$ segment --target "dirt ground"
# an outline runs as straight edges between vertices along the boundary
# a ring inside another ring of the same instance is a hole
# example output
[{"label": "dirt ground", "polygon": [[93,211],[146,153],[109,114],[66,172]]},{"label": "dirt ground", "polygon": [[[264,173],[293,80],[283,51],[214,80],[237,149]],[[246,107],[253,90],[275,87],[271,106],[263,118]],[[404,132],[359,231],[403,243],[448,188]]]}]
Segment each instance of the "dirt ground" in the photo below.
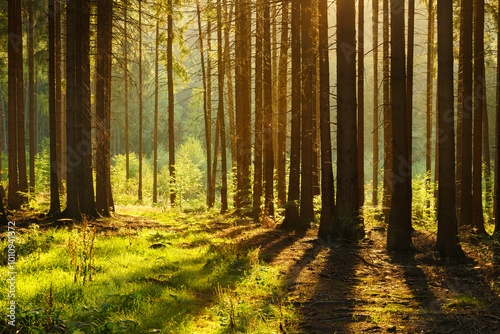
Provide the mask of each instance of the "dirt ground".
[{"label": "dirt ground", "polygon": [[328,247],[319,244],[316,239],[317,229],[311,229],[304,236],[284,235],[281,230],[270,229],[263,233],[254,234],[249,240],[252,245],[259,246],[266,261],[283,268],[282,273],[287,279],[291,298],[301,316],[296,330],[302,333],[466,333],[500,333],[500,295],[498,267],[481,259],[482,253],[464,243],[463,248],[467,256],[466,260],[459,263],[440,258],[432,249],[436,237],[435,233],[413,232],[413,242],[421,252],[404,255],[388,255],[385,249],[386,231],[382,228],[367,231],[368,238],[360,244],[334,244]]},{"label": "dirt ground", "polygon": [[[289,297],[300,315],[298,323],[284,325],[282,332],[287,333],[294,330],[300,333],[463,333],[500,333],[500,267],[491,263],[491,254],[487,254],[478,239],[470,235],[462,239],[462,247],[467,257],[465,261],[455,262],[440,258],[438,254],[432,251],[436,236],[435,232],[413,232],[413,242],[421,252],[402,255],[387,254],[385,248],[386,232],[384,228],[367,229],[367,238],[359,244],[342,244],[322,245],[316,240],[317,229],[311,229],[303,235],[283,231],[274,227],[265,228],[257,226],[248,220],[236,225],[226,223],[222,217],[204,227],[217,235],[245,242],[250,247],[259,247],[262,258],[273,266],[279,266],[288,286]],[[152,219],[143,219],[139,217],[118,216],[111,220],[92,222],[101,232],[115,234],[148,227],[161,228],[172,228],[158,223]],[[70,220],[48,220],[25,213],[16,218],[18,231],[23,231],[32,223],[37,223],[41,229],[73,225]],[[2,225],[0,232],[3,236],[5,229]]]}]

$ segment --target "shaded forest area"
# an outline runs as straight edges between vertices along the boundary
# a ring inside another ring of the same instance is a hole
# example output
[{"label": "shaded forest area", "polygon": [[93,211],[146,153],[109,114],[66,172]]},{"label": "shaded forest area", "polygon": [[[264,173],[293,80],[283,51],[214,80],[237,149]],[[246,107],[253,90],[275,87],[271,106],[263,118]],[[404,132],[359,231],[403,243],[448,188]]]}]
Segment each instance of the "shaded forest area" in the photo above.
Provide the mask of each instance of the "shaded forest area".
[{"label": "shaded forest area", "polygon": [[8,0],[0,5],[0,234],[2,291],[0,331],[16,333],[196,333],[350,333],[373,332],[429,333],[496,333],[500,331],[500,218],[499,156],[500,124],[500,2],[480,0],[435,1],[373,0],[218,0]]}]

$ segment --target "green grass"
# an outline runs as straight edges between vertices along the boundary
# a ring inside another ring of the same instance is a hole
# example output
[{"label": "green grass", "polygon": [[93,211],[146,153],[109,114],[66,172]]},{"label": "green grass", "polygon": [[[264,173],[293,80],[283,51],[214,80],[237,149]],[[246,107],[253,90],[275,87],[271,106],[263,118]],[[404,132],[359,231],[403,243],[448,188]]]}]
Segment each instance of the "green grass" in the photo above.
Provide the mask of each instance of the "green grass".
[{"label": "green grass", "polygon": [[[154,228],[144,228],[140,230],[128,230],[124,228],[113,234],[98,231],[93,246],[94,255],[92,280],[84,283],[80,275],[75,282],[75,267],[69,255],[69,238],[82,237],[84,231],[77,232],[66,229],[33,230],[18,236],[16,247],[19,251],[16,268],[18,272],[16,283],[17,324],[23,327],[26,332],[36,333],[38,328],[45,331],[55,330],[60,327],[71,333],[113,333],[117,332],[140,333],[158,329],[163,333],[264,333],[279,332],[280,325],[288,326],[294,318],[294,313],[286,299],[285,286],[279,274],[279,268],[273,268],[260,261],[258,250],[248,248],[243,244],[215,237],[214,232],[206,227],[214,219],[215,213],[193,214],[173,213],[156,209],[127,208],[127,213],[158,219],[159,224]],[[0,270],[0,291],[7,291],[7,284],[4,278],[8,271],[5,259]],[[233,218],[219,223],[230,227],[237,223]],[[0,309],[5,310],[8,304],[5,297],[0,302]],[[149,247],[160,242],[164,247],[154,249]],[[6,248],[6,242],[2,242],[1,249]],[[6,324],[0,322],[0,331]]]}]

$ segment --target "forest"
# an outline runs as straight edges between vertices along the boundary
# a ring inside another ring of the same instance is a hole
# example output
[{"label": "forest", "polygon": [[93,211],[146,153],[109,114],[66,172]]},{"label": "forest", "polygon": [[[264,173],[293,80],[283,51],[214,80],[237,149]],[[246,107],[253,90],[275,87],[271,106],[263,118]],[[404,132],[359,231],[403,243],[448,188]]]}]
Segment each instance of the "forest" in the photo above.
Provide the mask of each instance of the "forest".
[{"label": "forest", "polygon": [[0,333],[495,333],[500,333],[500,110],[500,0],[104,0],[6,0],[0,6]]}]

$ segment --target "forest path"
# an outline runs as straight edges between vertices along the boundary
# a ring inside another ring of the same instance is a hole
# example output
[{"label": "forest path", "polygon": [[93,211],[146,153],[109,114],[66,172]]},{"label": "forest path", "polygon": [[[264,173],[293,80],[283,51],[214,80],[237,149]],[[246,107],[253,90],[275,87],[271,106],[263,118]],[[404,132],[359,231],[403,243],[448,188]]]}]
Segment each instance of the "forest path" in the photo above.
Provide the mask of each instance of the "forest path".
[{"label": "forest path", "polygon": [[[358,245],[334,244],[330,247],[325,247],[316,242],[317,229],[312,229],[302,236],[284,233],[276,229],[255,230],[254,234],[245,234],[251,247],[260,247],[264,260],[275,266],[280,266],[289,286],[289,296],[301,316],[296,329],[301,333],[385,333],[389,332],[406,333],[500,333],[500,272],[498,266],[485,261],[481,246],[468,243],[462,244],[468,260],[457,264],[441,258],[432,249],[436,236],[435,232],[413,232],[413,242],[423,252],[394,256],[388,255],[385,249],[386,231],[382,228],[367,230],[368,238]],[[469,237],[469,241],[474,241],[474,237]]]}]

